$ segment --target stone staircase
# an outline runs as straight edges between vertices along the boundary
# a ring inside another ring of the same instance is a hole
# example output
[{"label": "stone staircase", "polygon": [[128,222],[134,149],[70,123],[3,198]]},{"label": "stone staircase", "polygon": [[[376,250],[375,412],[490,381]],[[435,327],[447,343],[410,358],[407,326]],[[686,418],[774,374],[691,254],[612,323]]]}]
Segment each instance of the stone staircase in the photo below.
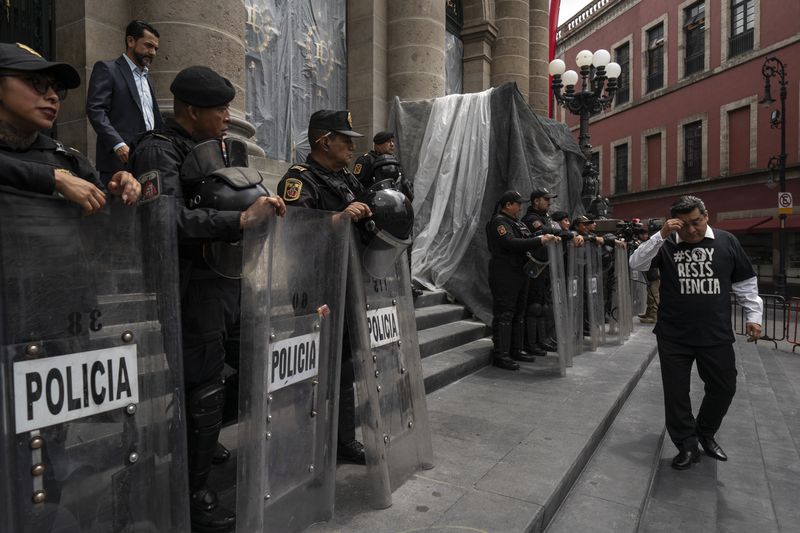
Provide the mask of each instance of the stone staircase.
[{"label": "stone staircase", "polygon": [[[706,456],[688,471],[676,471],[669,466],[676,451],[663,428],[662,394],[657,358],[650,366],[546,530],[550,533],[581,531],[608,532],[652,532],[688,530],[738,532],[800,532],[800,508],[797,495],[800,489],[800,357],[774,348],[769,341],[751,345],[739,337],[735,346],[739,373],[736,395],[717,438],[729,456],[729,462],[718,462]],[[692,383],[692,399],[695,412],[702,396],[702,383],[695,372]]]},{"label": "stone staircase", "polygon": [[446,292],[441,291],[427,291],[415,299],[415,312],[425,389],[428,394],[470,374],[482,367],[490,363],[492,343],[490,338],[491,330],[483,323],[471,317],[469,311],[462,305],[451,302]]}]

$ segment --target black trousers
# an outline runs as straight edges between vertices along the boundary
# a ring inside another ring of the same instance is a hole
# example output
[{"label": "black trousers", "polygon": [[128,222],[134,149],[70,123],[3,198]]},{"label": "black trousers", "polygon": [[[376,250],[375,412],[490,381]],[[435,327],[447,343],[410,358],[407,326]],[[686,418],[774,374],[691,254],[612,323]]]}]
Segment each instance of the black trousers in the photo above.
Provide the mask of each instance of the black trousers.
[{"label": "black trousers", "polygon": [[[737,373],[733,345],[729,343],[719,345],[698,347],[675,342],[659,336],[657,338],[664,394],[666,428],[673,443],[680,449],[693,448],[697,443],[697,436],[712,436],[717,432],[735,394]],[[696,420],[693,415],[690,394],[691,367],[696,360],[698,373],[705,385],[705,393]]]},{"label": "black trousers", "polygon": [[503,316],[503,320],[523,320],[525,308],[527,300],[527,277],[523,272],[521,266],[508,264],[501,259],[491,258],[489,265],[489,284],[493,300],[493,313],[495,322]]}]

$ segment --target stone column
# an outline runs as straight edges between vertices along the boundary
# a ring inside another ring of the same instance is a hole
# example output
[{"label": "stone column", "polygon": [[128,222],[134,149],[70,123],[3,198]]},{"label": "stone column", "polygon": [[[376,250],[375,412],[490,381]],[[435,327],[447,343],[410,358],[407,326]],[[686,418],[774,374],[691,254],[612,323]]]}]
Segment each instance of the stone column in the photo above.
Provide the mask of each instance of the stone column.
[{"label": "stone column", "polygon": [[[255,129],[245,118],[245,33],[246,11],[244,2],[215,0],[203,2],[188,0],[140,0],[133,4],[133,15],[147,21],[157,28],[160,34],[159,52],[149,71],[163,116],[172,115],[172,97],[169,87],[175,76],[181,69],[194,65],[206,65],[230,80],[236,89],[236,95],[231,104],[231,124],[229,133],[248,140],[254,135]],[[248,147],[254,166],[262,169],[266,159],[263,150],[249,140]]]},{"label": "stone column", "polygon": [[526,102],[528,100],[529,82],[529,2],[525,0],[497,0],[495,5],[496,23],[498,30],[497,39],[495,43],[492,64],[491,84],[495,87],[509,81],[515,81]]},{"label": "stone column", "polygon": [[373,134],[387,128],[389,105],[387,98],[387,0],[347,0],[347,105],[352,114],[354,130],[364,134],[364,138],[356,139],[356,153],[362,153],[372,148]]},{"label": "stone column", "polygon": [[549,0],[530,0],[529,53],[529,103],[534,112],[547,117],[548,113],[549,91],[548,61],[549,53]]},{"label": "stone column", "polygon": [[388,24],[388,63],[387,96],[390,103],[396,95],[403,100],[424,99],[445,96],[445,0],[404,0],[388,2],[387,16]]}]

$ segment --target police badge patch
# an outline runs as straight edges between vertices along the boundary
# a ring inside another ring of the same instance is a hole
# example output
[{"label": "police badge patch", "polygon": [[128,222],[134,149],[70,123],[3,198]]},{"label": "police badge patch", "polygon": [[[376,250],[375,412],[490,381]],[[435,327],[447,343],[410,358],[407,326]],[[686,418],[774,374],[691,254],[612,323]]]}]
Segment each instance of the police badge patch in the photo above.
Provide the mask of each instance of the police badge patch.
[{"label": "police badge patch", "polygon": [[301,180],[294,178],[288,178],[285,183],[284,192],[283,196],[284,200],[289,202],[298,200],[300,197],[302,186],[303,185]]},{"label": "police badge patch", "polygon": [[507,230],[505,226],[504,225],[500,225],[497,227],[497,231],[500,236],[504,236],[507,234]]},{"label": "police badge patch", "polygon": [[353,172],[354,175],[358,175],[361,173],[362,169],[363,168],[361,163],[357,163],[354,167]]},{"label": "police badge patch", "polygon": [[144,173],[140,176],[139,180],[141,187],[140,203],[144,204],[152,201],[159,197],[161,188],[161,184],[159,172],[155,170]]}]

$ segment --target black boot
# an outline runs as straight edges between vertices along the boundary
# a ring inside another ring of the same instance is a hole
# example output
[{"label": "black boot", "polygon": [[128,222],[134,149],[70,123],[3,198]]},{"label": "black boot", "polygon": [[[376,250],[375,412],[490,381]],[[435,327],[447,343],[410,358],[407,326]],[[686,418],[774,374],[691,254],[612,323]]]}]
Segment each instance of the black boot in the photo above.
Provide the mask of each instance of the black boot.
[{"label": "black boot", "polygon": [[347,462],[362,465],[366,464],[365,457],[365,453],[363,444],[356,440],[356,421],[355,392],[354,387],[340,387],[338,427],[337,459],[343,462]]},{"label": "black boot", "polygon": [[534,316],[528,316],[525,320],[527,335],[527,339],[528,343],[526,347],[527,353],[534,356],[545,356],[547,352],[537,346],[538,333],[537,326],[537,318]]},{"label": "black boot", "polygon": [[225,396],[225,390],[221,379],[216,379],[193,389],[187,396],[187,409],[189,488],[191,495],[190,515],[193,531],[201,533],[225,533],[235,528],[235,514],[219,505],[216,493],[207,486],[207,480],[217,447],[222,421]]},{"label": "black boot", "polygon": [[524,338],[525,334],[524,321],[515,321],[512,326],[512,340],[510,354],[512,360],[523,362],[535,362],[535,355],[529,353],[523,349]]},{"label": "black boot", "polygon": [[519,366],[515,361],[510,358],[510,352],[512,336],[512,323],[500,320],[497,323],[495,335],[496,342],[493,354],[493,365],[497,367],[509,370],[518,370]]}]

